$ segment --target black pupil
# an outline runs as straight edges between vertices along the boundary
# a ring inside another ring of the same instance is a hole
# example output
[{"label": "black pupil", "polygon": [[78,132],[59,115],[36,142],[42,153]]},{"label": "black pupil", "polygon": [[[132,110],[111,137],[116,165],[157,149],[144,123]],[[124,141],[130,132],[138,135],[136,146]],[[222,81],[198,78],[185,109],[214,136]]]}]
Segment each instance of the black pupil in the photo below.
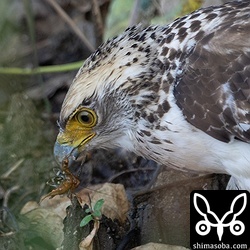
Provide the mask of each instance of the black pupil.
[{"label": "black pupil", "polygon": [[81,121],[86,123],[90,122],[90,118],[88,114],[82,114],[80,117]]}]

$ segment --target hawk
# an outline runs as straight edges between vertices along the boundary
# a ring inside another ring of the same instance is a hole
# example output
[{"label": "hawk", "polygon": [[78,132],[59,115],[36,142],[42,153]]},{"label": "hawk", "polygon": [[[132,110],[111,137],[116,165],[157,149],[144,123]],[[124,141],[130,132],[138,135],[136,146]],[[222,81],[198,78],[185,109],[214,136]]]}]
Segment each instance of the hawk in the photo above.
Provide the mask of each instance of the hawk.
[{"label": "hawk", "polygon": [[99,47],[85,62],[78,72],[69,89],[62,106],[59,121],[59,132],[54,150],[55,156],[60,162],[66,157],[74,159],[82,152],[86,152],[95,148],[109,148],[122,147],[139,155],[165,165],[170,165],[178,169],[202,172],[226,173],[232,176],[227,188],[250,189],[250,0],[228,2],[221,6],[203,8],[177,19],[168,25],[162,26],[157,25],[144,28],[140,25],[127,28],[122,34],[109,40]]}]

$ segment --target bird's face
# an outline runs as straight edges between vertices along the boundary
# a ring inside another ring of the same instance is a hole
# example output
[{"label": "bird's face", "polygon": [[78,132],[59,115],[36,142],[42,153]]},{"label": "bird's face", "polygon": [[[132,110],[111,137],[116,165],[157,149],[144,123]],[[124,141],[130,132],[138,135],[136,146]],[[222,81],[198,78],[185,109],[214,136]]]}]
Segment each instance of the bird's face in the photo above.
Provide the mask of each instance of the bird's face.
[{"label": "bird's face", "polygon": [[[64,115],[64,109],[67,108],[67,104],[63,105],[61,116],[59,123],[60,130],[57,139],[54,150],[56,158],[60,163],[67,156],[77,157],[82,151],[83,153],[95,148],[114,148],[118,146],[126,147],[126,145],[131,140],[126,140],[131,136],[133,129],[133,123],[131,117],[133,116],[132,111],[126,97],[118,93],[115,95],[106,93],[106,95],[101,98],[98,96],[93,96],[86,101],[82,101],[69,116],[65,120]],[[70,90],[64,102],[67,103],[67,99],[71,93]],[[127,146],[129,149],[133,149],[133,144]]]}]

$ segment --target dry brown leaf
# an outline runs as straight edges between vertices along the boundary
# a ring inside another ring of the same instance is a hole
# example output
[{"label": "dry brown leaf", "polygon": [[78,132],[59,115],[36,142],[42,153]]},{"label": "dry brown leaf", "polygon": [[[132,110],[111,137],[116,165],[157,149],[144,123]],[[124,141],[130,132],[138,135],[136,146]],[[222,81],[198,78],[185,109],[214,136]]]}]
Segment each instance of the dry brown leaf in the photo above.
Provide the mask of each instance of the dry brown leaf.
[{"label": "dry brown leaf", "polygon": [[37,202],[33,201],[30,201],[26,203],[22,209],[21,208],[20,214],[25,214],[35,209],[39,208],[39,204]]},{"label": "dry brown leaf", "polygon": [[189,249],[181,246],[170,245],[166,244],[154,243],[147,243],[147,244],[133,248],[132,250],[187,250]]},{"label": "dry brown leaf", "polygon": [[90,233],[84,240],[80,242],[79,246],[79,250],[92,250],[93,248],[93,240],[99,228],[100,223],[99,221],[95,221],[94,224],[94,226],[91,232]]},{"label": "dry brown leaf", "polygon": [[120,184],[119,184],[106,183],[100,186],[99,186],[91,191],[86,189],[81,190],[77,195],[77,196],[81,198],[81,205],[87,204],[91,205],[89,203],[89,195],[90,197],[92,207],[99,199],[104,199],[104,203],[102,209],[102,213],[107,217],[113,220],[116,219],[123,223],[126,220],[127,216],[126,216],[129,209],[129,204],[124,187]]},{"label": "dry brown leaf", "polygon": [[60,195],[62,196],[56,196],[52,199],[48,198],[48,197],[44,199],[42,198],[40,202],[40,206],[51,211],[52,211],[57,214],[63,219],[66,217],[66,209],[71,203],[70,199],[65,195]]}]

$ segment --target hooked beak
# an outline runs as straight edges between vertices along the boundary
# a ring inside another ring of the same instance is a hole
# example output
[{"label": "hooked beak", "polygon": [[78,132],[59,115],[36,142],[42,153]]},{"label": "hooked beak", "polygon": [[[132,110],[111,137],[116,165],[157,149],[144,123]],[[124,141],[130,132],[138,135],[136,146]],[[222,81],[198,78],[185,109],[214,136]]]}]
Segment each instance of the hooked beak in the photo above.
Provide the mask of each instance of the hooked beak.
[{"label": "hooked beak", "polygon": [[67,131],[61,132],[58,134],[57,139],[54,146],[54,155],[57,161],[60,163],[66,158],[69,160],[69,163],[76,160],[80,154],[80,153],[84,152],[85,147],[86,143],[92,139],[95,135],[94,131],[86,130],[82,131],[84,130],[79,131],[79,130],[74,131],[75,130],[71,131]]},{"label": "hooked beak", "polygon": [[57,141],[56,140],[54,147],[54,154],[56,161],[60,163],[61,164],[64,159],[67,158],[69,159],[69,164],[73,161],[74,161],[78,158],[79,154],[79,152],[78,147],[74,147],[69,145],[63,144],[61,144]]}]

